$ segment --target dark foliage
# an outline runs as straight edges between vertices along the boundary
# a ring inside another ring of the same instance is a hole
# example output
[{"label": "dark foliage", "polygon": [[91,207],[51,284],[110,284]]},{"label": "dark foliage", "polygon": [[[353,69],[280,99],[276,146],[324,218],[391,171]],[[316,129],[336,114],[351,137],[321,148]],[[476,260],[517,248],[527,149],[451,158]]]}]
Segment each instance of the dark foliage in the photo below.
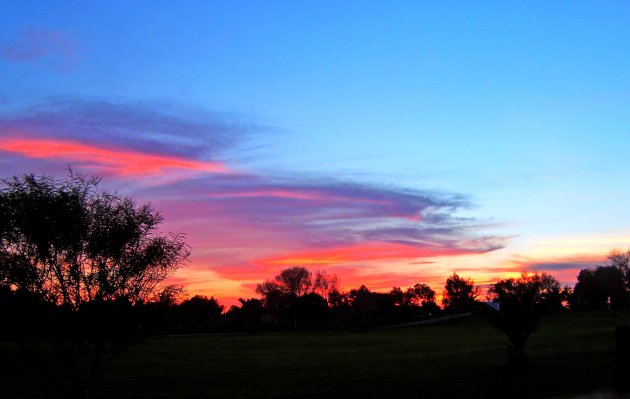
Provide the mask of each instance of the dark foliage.
[{"label": "dark foliage", "polygon": [[573,293],[570,299],[571,308],[575,310],[620,310],[627,309],[628,305],[626,287],[623,271],[619,268],[615,266],[598,266],[593,269],[584,269],[580,271]]},{"label": "dark foliage", "polygon": [[612,249],[608,256],[611,266],[617,268],[621,273],[624,283],[625,288],[630,289],[630,249],[624,252],[618,249]]},{"label": "dark foliage", "polygon": [[66,181],[31,175],[4,180],[0,195],[0,284],[3,298],[11,309],[6,317],[11,329],[4,334],[21,339],[25,347],[36,356],[41,341],[50,342],[67,367],[73,387],[61,386],[70,396],[86,397],[88,387],[107,364],[142,335],[138,310],[143,302],[159,294],[163,288],[159,284],[182,265],[188,257],[189,251],[181,235],[161,235],[156,228],[163,219],[150,205],[136,206],[132,199],[101,191],[96,180],[87,180],[71,173]]},{"label": "dark foliage", "polygon": [[[257,285],[256,292],[262,296],[267,321],[277,327],[305,328],[319,325],[327,319],[328,309],[326,297],[336,289],[336,276],[329,276],[324,272],[319,271],[314,274],[305,267],[295,266],[283,270],[272,280],[268,280]],[[266,318],[261,315],[261,319]]]},{"label": "dark foliage", "polygon": [[445,288],[443,292],[442,304],[445,312],[453,314],[468,312],[471,312],[475,307],[476,301],[479,291],[472,280],[464,279],[455,273],[448,277],[445,284]]},{"label": "dark foliage", "polygon": [[175,309],[176,319],[184,332],[187,331],[198,332],[211,330],[212,325],[217,323],[225,307],[219,304],[217,300],[213,297],[209,298],[205,296],[197,295],[180,303]]},{"label": "dark foliage", "polygon": [[508,363],[514,367],[520,367],[528,365],[529,361],[524,351],[528,338],[535,330],[544,311],[557,310],[562,308],[563,295],[558,281],[550,275],[544,273],[530,276],[524,275],[517,279],[512,278],[500,280],[489,287],[488,299],[498,306],[493,307],[480,305],[480,312],[492,325],[504,333],[508,340]]},{"label": "dark foliage", "polygon": [[259,331],[262,327],[263,319],[265,311],[263,301],[256,298],[245,299],[239,298],[240,306],[232,305],[224,317],[226,321],[226,325],[229,329],[237,331],[245,331],[251,334]]}]

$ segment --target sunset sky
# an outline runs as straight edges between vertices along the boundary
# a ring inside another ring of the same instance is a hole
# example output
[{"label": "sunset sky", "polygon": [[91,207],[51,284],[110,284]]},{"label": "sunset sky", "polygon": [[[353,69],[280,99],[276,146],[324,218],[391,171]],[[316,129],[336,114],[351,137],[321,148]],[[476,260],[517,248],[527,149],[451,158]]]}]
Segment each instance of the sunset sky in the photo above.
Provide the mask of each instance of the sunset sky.
[{"label": "sunset sky", "polygon": [[256,1],[49,2],[14,0],[0,3],[0,177],[30,172],[63,177],[66,169],[101,177],[103,187],[154,205],[164,215],[163,231],[184,232],[193,251],[189,265],[171,278],[193,294],[213,295],[226,304],[254,295],[255,284],[297,264],[337,274],[342,290],[365,284],[376,291],[423,282],[440,292],[445,278],[454,271],[481,284],[527,271],[546,271],[572,286],[579,269],[603,263],[610,249],[630,246],[630,3],[623,1],[592,2]]}]

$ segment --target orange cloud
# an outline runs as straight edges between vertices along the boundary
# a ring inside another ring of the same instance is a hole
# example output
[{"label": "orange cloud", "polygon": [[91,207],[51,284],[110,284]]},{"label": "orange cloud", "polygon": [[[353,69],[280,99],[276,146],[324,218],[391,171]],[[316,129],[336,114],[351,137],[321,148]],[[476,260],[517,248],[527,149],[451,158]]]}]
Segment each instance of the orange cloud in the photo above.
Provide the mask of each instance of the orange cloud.
[{"label": "orange cloud", "polygon": [[353,246],[341,247],[330,249],[297,253],[284,256],[262,259],[256,262],[262,265],[269,266],[312,265],[324,265],[347,264],[365,261],[423,258],[439,256],[443,256],[460,255],[469,252],[461,249],[437,246],[431,247],[414,247],[406,245],[393,243],[367,243]]},{"label": "orange cloud", "polygon": [[0,141],[0,150],[6,151],[30,158],[43,159],[60,159],[79,162],[88,165],[92,165],[114,174],[123,176],[144,175],[158,175],[163,174],[169,169],[181,169],[198,172],[221,173],[229,173],[227,167],[221,163],[195,161],[173,156],[148,154],[135,151],[102,148],[76,142],[47,139],[3,138]]}]

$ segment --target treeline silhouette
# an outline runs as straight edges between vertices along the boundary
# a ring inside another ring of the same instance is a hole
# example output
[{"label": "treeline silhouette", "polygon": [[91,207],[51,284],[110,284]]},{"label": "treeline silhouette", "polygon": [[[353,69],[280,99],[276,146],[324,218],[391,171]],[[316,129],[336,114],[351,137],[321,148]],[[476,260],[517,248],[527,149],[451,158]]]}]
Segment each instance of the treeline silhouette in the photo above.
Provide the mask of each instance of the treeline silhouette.
[{"label": "treeline silhouette", "polygon": [[198,296],[178,303],[174,300],[162,305],[169,317],[162,317],[161,333],[178,332],[245,331],[344,328],[363,328],[415,322],[450,315],[471,312],[482,314],[501,314],[501,309],[520,309],[518,313],[511,312],[510,317],[526,320],[534,314],[575,311],[611,311],[630,310],[630,276],[628,269],[630,253],[613,250],[609,257],[611,264],[581,270],[574,288],[562,286],[556,278],[547,273],[525,274],[518,278],[502,279],[490,284],[485,295],[481,296],[481,288],[475,285],[473,280],[464,278],[455,273],[447,278],[442,288],[442,304],[438,304],[436,291],[426,284],[418,283],[408,288],[394,287],[387,292],[373,292],[365,285],[343,292],[337,289],[337,278],[320,271],[312,272],[305,267],[296,266],[285,269],[273,279],[258,284],[256,291],[259,297],[241,298],[238,304],[225,309],[217,299]]},{"label": "treeline silhouette", "polygon": [[[5,339],[18,338],[31,334],[46,335],[52,329],[61,335],[60,326],[47,325],[54,320],[63,320],[64,329],[76,331],[79,325],[97,324],[91,328],[104,331],[123,327],[137,330],[138,335],[154,335],[229,332],[250,332],[281,330],[349,329],[385,326],[417,322],[450,315],[472,312],[484,315],[501,314],[502,309],[513,309],[509,317],[526,321],[548,312],[630,310],[630,301],[627,266],[615,264],[581,270],[575,288],[562,287],[556,278],[546,273],[529,275],[524,274],[519,278],[502,279],[489,286],[485,297],[472,280],[464,278],[455,273],[447,278],[443,287],[441,304],[438,305],[436,292],[428,284],[418,283],[408,288],[394,287],[387,292],[373,292],[365,285],[343,292],[338,289],[336,278],[320,271],[313,273],[305,267],[297,266],[285,269],[272,280],[261,283],[256,289],[259,297],[241,298],[237,304],[227,308],[217,298],[197,295],[187,299],[181,290],[173,288],[153,298],[133,303],[128,300],[102,301],[98,307],[93,303],[75,309],[38,300],[26,291],[0,284],[0,316],[4,322],[0,334]],[[81,314],[73,327],[70,317],[63,317],[64,312]],[[125,316],[115,321],[114,314]]]}]

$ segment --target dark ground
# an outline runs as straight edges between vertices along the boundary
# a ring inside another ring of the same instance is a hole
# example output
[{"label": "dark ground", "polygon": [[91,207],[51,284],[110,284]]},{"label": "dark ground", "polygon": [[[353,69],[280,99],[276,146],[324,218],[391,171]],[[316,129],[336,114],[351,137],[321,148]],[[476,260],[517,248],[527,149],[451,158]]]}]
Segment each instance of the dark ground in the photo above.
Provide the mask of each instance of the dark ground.
[{"label": "dark ground", "polygon": [[[397,329],[364,331],[263,333],[255,335],[226,335],[152,338],[126,352],[101,376],[92,391],[92,398],[140,399],[147,398],[355,398],[423,397],[427,396],[497,398],[522,397],[566,397],[614,390],[615,372],[615,325],[630,322],[629,313],[567,313],[544,318],[526,348],[533,365],[523,372],[506,368],[505,339],[482,320],[473,316],[440,324]],[[20,353],[16,345],[0,344],[1,362],[0,398],[56,398],[50,386]]]}]

